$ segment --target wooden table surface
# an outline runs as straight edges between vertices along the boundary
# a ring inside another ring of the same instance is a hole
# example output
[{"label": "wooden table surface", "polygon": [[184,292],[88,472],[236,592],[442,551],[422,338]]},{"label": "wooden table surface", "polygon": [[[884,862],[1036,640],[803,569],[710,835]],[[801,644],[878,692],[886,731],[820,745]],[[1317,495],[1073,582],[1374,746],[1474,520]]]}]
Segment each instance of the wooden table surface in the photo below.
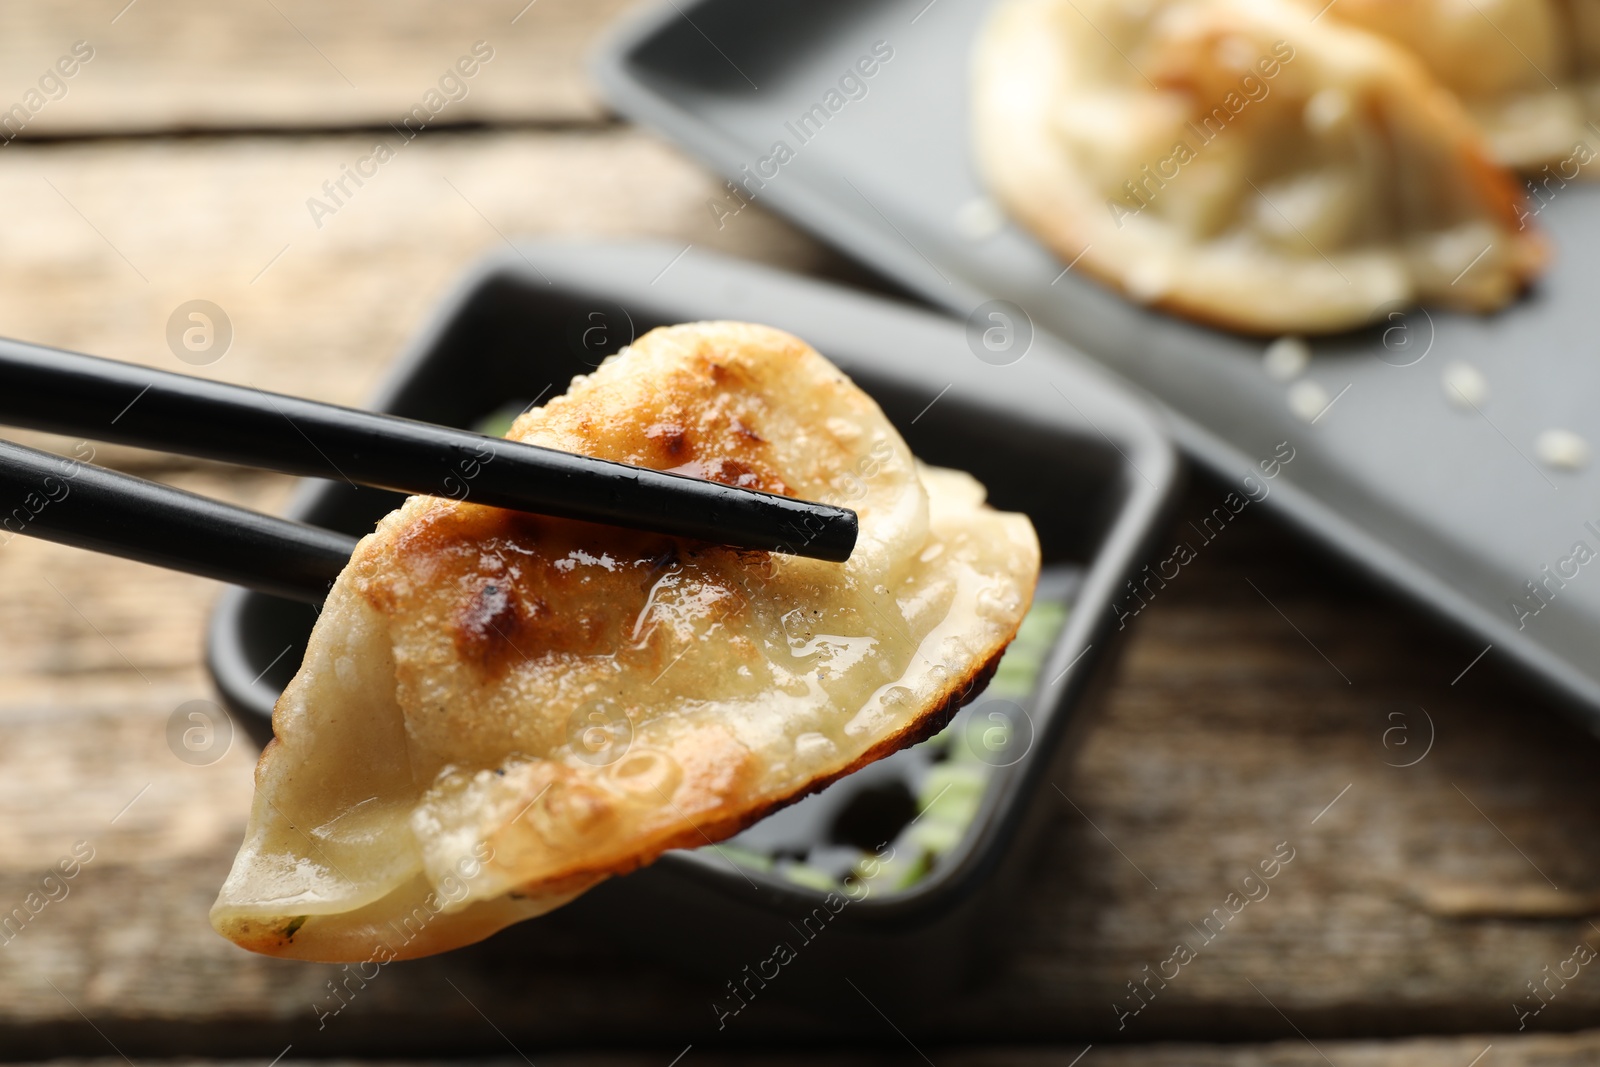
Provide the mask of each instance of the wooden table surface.
[{"label": "wooden table surface", "polygon": [[[253,957],[212,934],[204,916],[243,832],[254,755],[242,741],[209,767],[183,764],[166,746],[167,720],[182,702],[214,696],[200,658],[202,623],[218,589],[207,582],[16,537],[0,547],[0,908],[18,907],[79,841],[94,859],[0,951],[0,1059],[293,1061],[303,1056],[502,1057],[502,1063],[577,1063],[589,1049],[620,1065],[713,1062],[1057,1063],[1110,1064],[1545,1064],[1594,1062],[1599,1055],[1600,967],[1552,983],[1536,1016],[1528,989],[1600,938],[1600,747],[1492,651],[1373,584],[1261,507],[1251,507],[1137,619],[1109,706],[1088,741],[1018,907],[995,922],[1004,960],[978,989],[886,1019],[846,989],[832,1006],[763,999],[718,1035],[709,984],[537,922],[463,952],[394,967],[320,1030],[314,1007],[335,969]],[[786,223],[752,208],[721,230],[706,205],[720,183],[661,140],[609,117],[582,77],[583,50],[628,5],[614,0],[361,3],[66,0],[0,12],[0,96],[36,111],[18,139],[0,145],[0,333],[182,371],[164,336],[173,308],[199,297],[223,307],[235,334],[227,355],[198,373],[356,404],[464,268],[510,235],[578,234],[664,237],[809,273],[859,280],[857,270]],[[481,40],[494,50],[466,94],[333,214],[314,220],[306,204]],[[1296,851],[1268,898],[1251,907],[1135,1015],[1127,984],[1162,959],[1281,841]],[[280,507],[289,483],[277,477],[102,445],[102,462],[256,507]],[[56,98],[29,105],[28,89],[80,40],[94,50]],[[1226,489],[1197,475],[1177,522],[1211,509]]]}]

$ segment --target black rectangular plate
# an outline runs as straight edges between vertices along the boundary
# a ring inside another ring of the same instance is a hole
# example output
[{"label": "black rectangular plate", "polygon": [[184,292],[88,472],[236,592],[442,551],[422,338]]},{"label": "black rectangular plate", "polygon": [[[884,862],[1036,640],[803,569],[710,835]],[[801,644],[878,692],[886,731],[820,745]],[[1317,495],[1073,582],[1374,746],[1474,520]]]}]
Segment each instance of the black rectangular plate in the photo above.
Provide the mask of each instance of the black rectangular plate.
[{"label": "black rectangular plate", "polygon": [[[974,237],[961,221],[990,212],[968,148],[968,56],[991,4],[956,0],[861,0],[854,2],[703,0],[653,8],[621,30],[598,55],[595,70],[605,94],[620,111],[661,131],[754,194],[754,202],[780,211],[932,302],[964,316],[996,297],[1018,303],[1040,327],[1116,371],[1165,405],[1179,444],[1229,480],[1236,480],[1287,439],[1297,452],[1269,498],[1301,525],[1573,695],[1590,727],[1600,728],[1600,575],[1567,560],[1579,541],[1600,554],[1600,465],[1576,472],[1551,470],[1534,458],[1536,437],[1549,428],[1567,428],[1600,447],[1600,361],[1593,329],[1594,290],[1600,278],[1600,186],[1567,184],[1538,215],[1556,245],[1555,267],[1530,296],[1494,317],[1480,318],[1423,308],[1397,315],[1376,328],[1318,340],[1308,374],[1336,403],[1311,425],[1290,412],[1286,388],[1262,370],[1263,341],[1211,329],[1138,307],[1072,271],[1014,224]],[[877,41],[894,51],[865,84],[802,143],[795,125]],[[1456,360],[1476,366],[1489,381],[1490,397],[1480,413],[1449,405],[1440,372]],[[1536,606],[1524,583],[1546,580],[1546,565],[1578,576],[1548,581],[1543,610],[1521,617],[1512,603]],[[759,186],[746,178],[781,140],[794,155]],[[740,225],[731,193],[713,213],[727,226]]]},{"label": "black rectangular plate", "polygon": [[[886,968],[906,991],[948,985],[959,979],[988,901],[1012,882],[1027,856],[1026,839],[1084,723],[1091,696],[1109,677],[1118,632],[1109,604],[1143,561],[1181,472],[1176,454],[1150,412],[1096,368],[1061,358],[1027,361],[995,371],[972,356],[961,324],[931,313],[742,262],[662,244],[538,243],[488,259],[466,279],[391,373],[374,409],[466,427],[517,397],[549,398],[648,327],[682,321],[737,318],[786,328],[814,344],[877,400],[920,458],[970,471],[986,484],[995,506],[1028,512],[1040,534],[1047,564],[1066,565],[1074,579],[1073,609],[1045,661],[1030,708],[1032,743],[1018,762],[994,771],[978,815],[961,843],[912,889],[854,902],[830,924],[826,944],[806,952],[807,970],[847,957],[853,965]],[[824,900],[814,889],[695,854],[671,853],[649,868],[605,883],[551,919],[589,925],[683,964],[725,969],[770,954],[773,936]],[[273,701],[297,668],[315,615],[312,607],[230,589],[211,618],[207,661],[232,712],[258,741],[266,740]],[[296,518],[362,535],[399,500],[395,495],[332,481],[304,484],[288,511]]]}]

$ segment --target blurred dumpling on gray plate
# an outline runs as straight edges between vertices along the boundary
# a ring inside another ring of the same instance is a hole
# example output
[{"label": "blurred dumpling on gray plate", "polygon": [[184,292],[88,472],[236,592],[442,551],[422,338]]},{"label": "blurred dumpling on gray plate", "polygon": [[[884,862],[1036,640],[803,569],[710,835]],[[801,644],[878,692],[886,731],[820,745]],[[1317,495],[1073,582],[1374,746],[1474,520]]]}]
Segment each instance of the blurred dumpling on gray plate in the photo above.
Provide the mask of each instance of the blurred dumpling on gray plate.
[{"label": "blurred dumpling on gray plate", "polygon": [[1514,299],[1546,262],[1546,244],[1522,216],[1520,183],[1496,163],[1469,115],[1411,54],[1376,34],[1309,15],[1296,0],[1004,0],[992,16],[975,54],[973,133],[978,166],[1004,207],[1059,256],[1138,301],[1231,329],[1268,334],[1334,332],[1380,319],[1397,306],[1420,301],[1491,312]]},{"label": "blurred dumpling on gray plate", "polygon": [[[1600,0],[1338,0],[1326,9],[1327,17],[1380,34],[1411,50],[1441,83],[1454,92],[1486,134],[1496,158],[1508,165],[1533,171],[1550,164],[1559,178],[1569,180],[1585,175],[1584,168],[1600,154],[1600,130],[1590,124],[1600,117]],[[1327,0],[1300,0],[1313,12]]]}]

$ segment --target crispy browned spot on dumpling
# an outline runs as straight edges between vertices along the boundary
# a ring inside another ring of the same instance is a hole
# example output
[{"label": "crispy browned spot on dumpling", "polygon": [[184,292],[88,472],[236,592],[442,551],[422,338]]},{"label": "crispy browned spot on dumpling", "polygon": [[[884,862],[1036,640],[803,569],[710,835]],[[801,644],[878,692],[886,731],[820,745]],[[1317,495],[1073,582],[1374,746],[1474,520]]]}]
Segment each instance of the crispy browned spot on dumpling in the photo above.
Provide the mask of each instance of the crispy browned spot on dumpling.
[{"label": "crispy browned spot on dumpling", "polygon": [[648,863],[665,850],[724,838],[776,807],[926,734],[991,671],[1029,606],[1039,567],[1038,541],[1026,516],[992,511],[969,475],[919,466],[875,403],[812,349],[781,331],[735,323],[706,323],[655,330],[544,407],[518,419],[511,438],[852,507],[860,513],[861,541],[845,565],[782,556],[414,496],[364,539],[327,600],[301,668],[274,712],[275,741],[262,756],[248,835],[211,915],[217,929],[246,948],[289,957],[343,961],[415,956],[459,946],[565,902],[604,877]]},{"label": "crispy browned spot on dumpling", "polygon": [[993,15],[976,55],[974,131],[979,166],[1005,206],[1058,254],[1139,300],[1224,326],[1265,333],[1335,331],[1379,319],[1402,303],[1424,301],[1483,311],[1507,304],[1544,265],[1546,245],[1521,216],[1521,185],[1492,161],[1481,135],[1456,100],[1410,54],[1379,36],[1310,14],[1294,0],[1006,0]]}]

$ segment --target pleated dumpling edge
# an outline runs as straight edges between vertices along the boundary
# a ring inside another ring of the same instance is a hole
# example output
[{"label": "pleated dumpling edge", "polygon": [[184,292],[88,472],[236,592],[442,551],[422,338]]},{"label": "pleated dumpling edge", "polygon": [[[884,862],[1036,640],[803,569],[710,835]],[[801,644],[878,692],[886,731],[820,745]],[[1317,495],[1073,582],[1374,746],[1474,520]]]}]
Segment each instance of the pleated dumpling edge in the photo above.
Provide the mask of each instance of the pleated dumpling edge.
[{"label": "pleated dumpling edge", "polygon": [[404,958],[450,949],[562,904],[600,880],[650,862],[666,850],[719,841],[780,806],[935,730],[991,673],[1030,604],[1041,552],[1029,519],[987,507],[982,486],[966,474],[921,466],[874,402],[810,347],[778,330],[738,323],[700,323],[652,331],[548,404],[519,418],[508,437],[851,507],[861,516],[861,540],[849,563],[833,564],[480,507],[470,501],[413,496],[364,539],[324,605],[301,668],[274,712],[275,741],[262,756],[247,837],[211,914],[214,927],[244,948],[284,957],[337,961]]}]

